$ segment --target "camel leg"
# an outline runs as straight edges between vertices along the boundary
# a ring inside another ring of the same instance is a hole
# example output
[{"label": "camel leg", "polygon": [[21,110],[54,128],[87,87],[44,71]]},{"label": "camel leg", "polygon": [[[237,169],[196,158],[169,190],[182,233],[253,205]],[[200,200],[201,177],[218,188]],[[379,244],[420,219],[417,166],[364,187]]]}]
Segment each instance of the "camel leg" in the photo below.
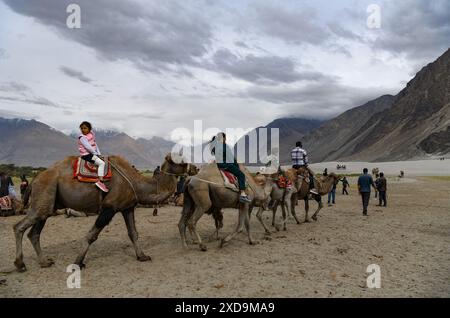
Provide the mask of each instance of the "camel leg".
[{"label": "camel leg", "polygon": [[130,209],[122,212],[126,225],[128,233],[128,235],[134,246],[135,251],[137,259],[140,261],[151,261],[151,257],[144,254],[138,243],[138,235],[135,223],[134,209]]},{"label": "camel leg", "polygon": [[308,217],[309,207],[309,203],[308,198],[306,198],[304,199],[305,205],[305,221],[303,222],[307,223],[311,221],[309,219]]},{"label": "camel leg", "polygon": [[248,215],[249,220],[250,220],[252,211],[253,211],[254,206],[252,205],[254,204],[249,204]]},{"label": "camel leg", "polygon": [[[244,222],[245,226],[248,236],[249,243],[250,245],[254,245],[255,243],[251,235],[250,228],[250,221],[248,213],[247,215],[246,213]],[[260,211],[264,210],[263,209],[263,207],[259,207]],[[257,217],[259,213],[260,212],[258,212]],[[267,229],[266,230],[267,232]]]},{"label": "camel leg", "polygon": [[42,252],[40,245],[40,235],[42,230],[45,225],[46,221],[46,219],[42,220],[40,219],[34,224],[28,234],[28,237],[32,244],[34,248],[37,255],[39,264],[40,264],[41,268],[46,268],[51,266],[55,263],[54,262],[51,258],[44,258]]},{"label": "camel leg", "polygon": [[197,240],[198,243],[201,251],[206,251],[207,249],[206,245],[203,244],[201,238],[196,229],[196,225],[198,221],[204,213],[204,211],[201,207],[197,206],[195,209],[194,213],[188,221],[187,224],[190,231]]},{"label": "camel leg", "polygon": [[[265,224],[262,217],[263,209],[264,208],[260,207],[256,215],[257,218],[264,228],[265,229],[265,233],[266,235],[270,235],[271,233],[270,231]],[[249,218],[250,220],[250,217]]]},{"label": "camel leg", "polygon": [[96,220],[95,224],[88,233],[84,239],[83,243],[83,247],[81,251],[77,257],[75,262],[80,268],[84,268],[86,266],[83,262],[90,246],[93,243],[98,239],[98,236],[105,226],[109,224],[115,213],[115,211],[111,208],[103,208]]},{"label": "camel leg", "polygon": [[14,263],[16,268],[20,272],[26,271],[26,267],[23,261],[23,253],[22,244],[24,232],[30,227],[34,225],[39,221],[39,217],[33,212],[29,212],[31,213],[26,216],[13,227],[14,229],[16,244],[16,258]]},{"label": "camel leg", "polygon": [[315,213],[313,214],[312,219],[315,221],[317,221],[317,216],[319,212],[322,208],[323,206],[321,198],[321,196],[320,195],[318,199],[316,198],[317,203],[318,201],[318,207]]},{"label": "camel leg", "polygon": [[239,211],[239,218],[237,226],[235,231],[230,234],[221,240],[220,247],[223,247],[224,244],[228,242],[235,237],[238,233],[242,232],[248,215],[248,208],[246,204],[244,204],[244,208],[240,208]]},{"label": "camel leg", "polygon": [[272,226],[275,227],[275,217],[276,213],[279,203],[279,202],[277,199],[273,205],[272,211],[273,213],[272,222]]},{"label": "camel leg", "polygon": [[180,233],[182,243],[182,247],[185,249],[189,248],[188,247],[186,237],[186,221],[184,217],[182,216],[178,224],[179,231]]},{"label": "camel leg", "polygon": [[286,207],[289,212],[290,210],[290,213],[294,218],[297,224],[301,224],[300,223],[297,217],[295,210],[295,204],[293,204],[292,199],[291,201],[292,195],[291,198],[286,198],[285,203],[286,201]]},{"label": "camel leg", "polygon": [[282,214],[282,227],[285,232],[287,229],[287,219],[286,206],[284,201],[281,202]]}]

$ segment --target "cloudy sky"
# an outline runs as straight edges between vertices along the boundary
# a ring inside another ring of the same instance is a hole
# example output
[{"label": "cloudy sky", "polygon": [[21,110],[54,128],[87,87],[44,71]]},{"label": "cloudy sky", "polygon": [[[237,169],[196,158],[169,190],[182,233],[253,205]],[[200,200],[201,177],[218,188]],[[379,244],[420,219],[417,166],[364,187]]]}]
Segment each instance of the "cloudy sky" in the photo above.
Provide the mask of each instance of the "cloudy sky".
[{"label": "cloudy sky", "polygon": [[[203,127],[232,128],[250,128],[259,126],[281,117],[329,118],[384,94],[396,94],[422,67],[442,54],[450,45],[450,0],[359,1],[353,0],[330,1],[208,0],[187,1],[99,0],[0,0],[0,117],[34,118],[67,133],[75,131],[82,120],[89,120],[98,128],[124,131],[134,137],[160,136],[169,138],[174,129],[181,127],[193,129],[194,120],[203,120]],[[67,5],[77,3],[81,9],[81,29],[67,28]],[[380,8],[380,28],[369,28],[367,22],[374,4]]]}]

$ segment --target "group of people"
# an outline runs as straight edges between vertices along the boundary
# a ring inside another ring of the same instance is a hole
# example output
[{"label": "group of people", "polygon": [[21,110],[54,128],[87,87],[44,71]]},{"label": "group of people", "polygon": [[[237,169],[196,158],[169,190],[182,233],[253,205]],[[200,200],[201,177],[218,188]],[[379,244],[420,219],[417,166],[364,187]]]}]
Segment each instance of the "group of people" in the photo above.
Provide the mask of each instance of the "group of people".
[{"label": "group of people", "polygon": [[[245,174],[241,171],[234,155],[234,151],[226,144],[226,133],[220,132],[210,140],[210,150],[219,169],[225,170],[236,176],[240,192],[239,201],[243,203],[250,203],[251,201],[245,192],[246,186]],[[95,184],[102,192],[108,192],[109,190],[102,180],[105,175],[105,162],[96,141],[95,134],[90,123],[85,121],[80,124],[80,133],[78,137],[78,147],[81,158],[98,166],[98,179]],[[383,173],[380,174],[374,183],[372,176],[368,174],[368,169],[365,168],[362,175],[358,178],[358,190],[361,195],[363,203],[363,214],[367,216],[367,208],[370,196],[371,185],[379,196],[379,205],[386,206],[386,189],[387,183]],[[308,154],[299,140],[291,151],[292,168],[297,169],[303,168],[309,172],[309,176],[310,194],[319,194],[315,188],[314,178],[314,174],[308,166]],[[12,179],[4,174],[0,174],[0,198],[5,196],[16,197],[13,184]],[[334,185],[328,196],[328,204],[335,204],[336,185]],[[342,193],[348,195],[347,189],[350,185],[345,177],[341,180],[343,184]],[[22,177],[21,192],[23,194],[29,183],[23,175]],[[181,194],[183,190],[184,180],[181,180],[177,186],[177,195]],[[159,174],[159,167],[155,170],[155,174]],[[327,169],[324,170],[324,177],[328,174]]]},{"label": "group of people", "polygon": [[[334,183],[332,189],[328,194],[328,205],[330,206],[335,203],[336,191],[337,185],[335,184]],[[349,183],[346,177],[344,176],[342,180],[338,180],[342,182],[342,195],[349,195],[347,188],[350,187]],[[326,167],[323,172],[323,176],[327,176],[328,174],[328,170]]]},{"label": "group of people", "polygon": [[[15,215],[14,214],[19,211],[14,211],[14,205],[12,201],[19,200],[18,196],[17,196],[12,178],[4,172],[0,172],[0,214],[3,216]],[[25,175],[21,175],[21,180],[20,189],[21,197],[23,197],[27,188],[29,184],[27,179]]]}]

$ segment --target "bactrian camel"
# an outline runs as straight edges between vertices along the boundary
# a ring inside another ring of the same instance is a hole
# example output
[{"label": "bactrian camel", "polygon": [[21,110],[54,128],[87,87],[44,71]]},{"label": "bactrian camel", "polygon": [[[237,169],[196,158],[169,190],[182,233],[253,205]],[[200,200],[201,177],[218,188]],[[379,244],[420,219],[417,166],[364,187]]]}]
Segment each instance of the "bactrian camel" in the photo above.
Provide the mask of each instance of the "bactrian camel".
[{"label": "bactrian camel", "polygon": [[[249,218],[249,203],[239,203],[239,193],[224,187],[224,182],[216,163],[205,165],[198,174],[187,179],[184,194],[184,201],[182,214],[178,225],[183,248],[187,248],[186,233],[186,227],[188,227],[202,251],[207,250],[198,233],[196,227],[198,221],[204,213],[220,213],[220,209],[225,208],[239,208],[239,215],[237,227],[233,232],[221,240],[220,246],[229,241],[236,235],[242,231],[245,225],[248,236],[249,243],[254,244],[250,231]],[[247,190],[250,199],[263,200],[264,198],[263,188],[257,185],[248,171],[241,163],[240,168],[245,175],[249,186]],[[216,227],[218,226],[217,217],[216,219]]]},{"label": "bactrian camel", "polygon": [[91,183],[82,183],[73,178],[73,169],[72,165],[76,157],[71,156],[56,163],[38,175],[32,182],[31,199],[31,207],[26,216],[14,226],[16,245],[16,254],[15,265],[18,271],[25,271],[26,267],[23,261],[22,240],[25,231],[31,227],[28,236],[35,250],[41,267],[48,267],[54,264],[53,260],[43,257],[40,245],[40,234],[48,218],[57,214],[55,210],[69,208],[88,213],[96,213],[100,212],[94,224],[83,241],[83,246],[75,261],[80,267],[84,267],[84,259],[91,244],[97,240],[98,236],[105,226],[109,224],[114,215],[119,211],[123,215],[129,236],[134,246],[136,256],[139,261],[148,261],[152,259],[143,252],[138,243],[138,235],[135,224],[134,211],[137,204],[151,204],[167,199],[175,188],[177,176],[197,172],[195,167],[185,163],[175,163],[169,154],[167,155],[161,169],[166,176],[161,178],[157,181],[151,178],[147,178],[136,172],[127,161],[120,157],[111,156],[110,161],[113,167],[113,175],[108,184],[110,191],[105,195]]}]

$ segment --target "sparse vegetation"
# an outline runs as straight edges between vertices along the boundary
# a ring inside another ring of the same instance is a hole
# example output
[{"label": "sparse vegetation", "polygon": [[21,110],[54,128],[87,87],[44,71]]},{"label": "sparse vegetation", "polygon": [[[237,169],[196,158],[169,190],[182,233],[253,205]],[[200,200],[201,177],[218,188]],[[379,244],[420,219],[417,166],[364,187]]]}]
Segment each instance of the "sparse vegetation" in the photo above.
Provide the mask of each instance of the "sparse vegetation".
[{"label": "sparse vegetation", "polygon": [[28,178],[33,178],[40,172],[45,170],[47,168],[40,167],[38,168],[27,166],[20,167],[13,164],[0,164],[0,172],[3,172],[8,175],[12,177],[15,177],[20,178],[21,175],[25,175]]}]

